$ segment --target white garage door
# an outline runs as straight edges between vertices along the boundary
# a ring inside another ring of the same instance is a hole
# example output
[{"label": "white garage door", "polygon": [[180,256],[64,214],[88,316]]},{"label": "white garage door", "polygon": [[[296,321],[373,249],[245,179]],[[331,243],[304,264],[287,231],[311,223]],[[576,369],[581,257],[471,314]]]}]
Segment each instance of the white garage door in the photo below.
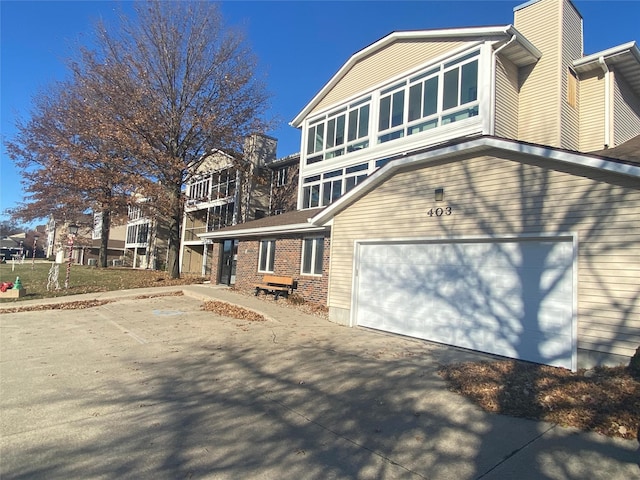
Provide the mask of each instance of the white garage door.
[{"label": "white garage door", "polygon": [[358,246],[355,317],[358,325],[519,359],[575,369],[573,257],[572,240],[555,240],[519,241],[459,241],[448,243],[362,243]]}]

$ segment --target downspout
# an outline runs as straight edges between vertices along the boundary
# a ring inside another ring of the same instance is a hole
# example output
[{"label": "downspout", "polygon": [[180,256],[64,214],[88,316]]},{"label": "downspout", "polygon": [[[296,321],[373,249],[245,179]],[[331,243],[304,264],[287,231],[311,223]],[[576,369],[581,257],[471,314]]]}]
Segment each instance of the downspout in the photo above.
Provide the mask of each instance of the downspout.
[{"label": "downspout", "polygon": [[491,94],[491,103],[490,124],[490,135],[495,135],[496,94],[496,77],[497,55],[499,52],[511,44],[516,40],[516,36],[517,35],[513,34],[510,40],[495,50],[492,55],[493,58],[492,63],[492,71]]},{"label": "downspout", "polygon": [[602,68],[604,73],[605,81],[605,111],[604,126],[605,130],[604,135],[604,148],[609,148],[611,145],[611,135],[610,131],[611,127],[610,122],[611,107],[610,94],[611,83],[610,76],[610,71],[605,61],[603,56],[598,57],[598,61]]},{"label": "downspout", "polygon": [[274,171],[272,170],[271,169],[270,180],[269,200],[268,205],[268,215],[271,216],[272,214],[272,203],[273,189],[273,185]]}]

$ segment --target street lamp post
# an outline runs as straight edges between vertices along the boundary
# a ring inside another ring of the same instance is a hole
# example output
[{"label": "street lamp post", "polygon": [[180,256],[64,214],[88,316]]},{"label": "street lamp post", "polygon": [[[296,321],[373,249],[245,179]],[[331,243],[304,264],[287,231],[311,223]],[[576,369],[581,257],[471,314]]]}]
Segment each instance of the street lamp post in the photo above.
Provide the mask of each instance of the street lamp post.
[{"label": "street lamp post", "polygon": [[78,226],[74,224],[68,226],[69,238],[69,253],[67,269],[66,274],[65,285],[65,289],[68,289],[69,285],[70,272],[71,268],[72,258],[74,239],[78,231]]},{"label": "street lamp post", "polygon": [[37,241],[39,237],[40,236],[36,235],[34,237],[33,251],[32,260],[32,270],[34,269],[36,253],[37,243]]}]

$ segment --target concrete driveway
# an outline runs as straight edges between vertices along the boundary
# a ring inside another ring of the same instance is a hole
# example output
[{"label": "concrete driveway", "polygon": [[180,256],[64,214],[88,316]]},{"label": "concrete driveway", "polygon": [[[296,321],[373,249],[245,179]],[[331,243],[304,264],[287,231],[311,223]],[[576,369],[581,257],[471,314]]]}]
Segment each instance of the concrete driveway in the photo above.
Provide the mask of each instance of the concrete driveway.
[{"label": "concrete driveway", "polygon": [[494,479],[583,478],[622,479],[640,478],[638,443],[578,432],[538,422],[487,414],[465,399],[448,391],[437,371],[440,363],[483,357],[427,342],[334,325],[320,318],[211,287],[199,287],[185,293],[202,298],[219,298],[262,310],[271,318],[264,322],[230,319],[200,310],[200,301],[193,296],[137,299],[122,297],[116,302],[85,310],[55,310],[0,315],[0,380],[1,438],[0,479],[136,478],[161,479],[198,478],[227,479]]}]

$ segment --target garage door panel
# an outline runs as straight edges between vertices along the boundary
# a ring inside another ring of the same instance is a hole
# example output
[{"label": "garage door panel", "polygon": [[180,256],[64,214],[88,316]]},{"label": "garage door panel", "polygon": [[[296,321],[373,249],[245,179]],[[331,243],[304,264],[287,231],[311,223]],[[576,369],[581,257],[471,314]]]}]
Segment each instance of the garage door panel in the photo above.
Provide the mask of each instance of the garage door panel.
[{"label": "garage door panel", "polygon": [[491,241],[493,242],[362,244],[359,250],[356,289],[356,323],[360,325],[497,354],[544,363],[558,364],[571,368],[574,348],[572,332],[573,318],[573,244],[566,241]]}]

